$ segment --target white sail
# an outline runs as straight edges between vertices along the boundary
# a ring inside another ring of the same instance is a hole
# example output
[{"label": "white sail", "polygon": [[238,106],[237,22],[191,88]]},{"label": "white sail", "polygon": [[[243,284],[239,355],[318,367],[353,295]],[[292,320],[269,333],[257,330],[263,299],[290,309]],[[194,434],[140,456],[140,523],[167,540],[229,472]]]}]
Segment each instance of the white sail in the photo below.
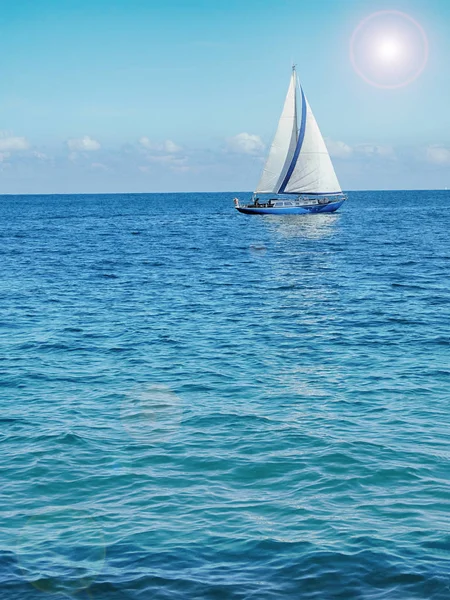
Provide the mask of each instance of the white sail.
[{"label": "white sail", "polygon": [[278,193],[279,188],[284,180],[287,172],[292,161],[297,143],[297,103],[296,99],[297,87],[297,82],[295,70],[293,69],[292,75],[285,102],[278,126],[261,178],[255,192],[258,193]]},{"label": "white sail", "polygon": [[308,102],[302,91],[302,121],[299,134],[297,147],[291,164],[287,172],[287,176],[280,186],[279,193],[302,194],[334,194],[342,192],[327,149],[319,128]]}]

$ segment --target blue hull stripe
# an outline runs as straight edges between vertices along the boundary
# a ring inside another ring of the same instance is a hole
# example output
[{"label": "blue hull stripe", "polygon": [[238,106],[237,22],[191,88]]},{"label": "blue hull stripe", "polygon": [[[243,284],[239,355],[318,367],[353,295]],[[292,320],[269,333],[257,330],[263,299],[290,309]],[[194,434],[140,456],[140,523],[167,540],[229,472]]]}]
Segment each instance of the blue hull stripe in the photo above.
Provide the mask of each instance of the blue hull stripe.
[{"label": "blue hull stripe", "polygon": [[305,135],[306,127],[306,103],[304,93],[301,87],[302,101],[302,108],[301,125],[298,139],[296,147],[291,163],[284,179],[278,193],[281,194],[283,193],[286,187],[293,172],[302,147]]}]

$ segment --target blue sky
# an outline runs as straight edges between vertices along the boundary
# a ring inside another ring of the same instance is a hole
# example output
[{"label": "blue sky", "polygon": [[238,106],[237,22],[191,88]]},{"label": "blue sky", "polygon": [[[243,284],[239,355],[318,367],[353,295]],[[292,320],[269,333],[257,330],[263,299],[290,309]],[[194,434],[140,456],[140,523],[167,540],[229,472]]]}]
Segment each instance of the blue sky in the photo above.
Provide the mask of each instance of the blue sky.
[{"label": "blue sky", "polygon": [[[418,0],[387,2],[368,0],[107,0],[0,0],[2,75],[0,82],[0,193],[33,193],[251,190],[255,186],[284,100],[292,60],[296,61],[299,75],[333,158],[338,175],[344,189],[431,188],[450,187],[450,2],[446,0]],[[371,86],[355,73],[349,58],[349,40],[358,23],[373,12],[392,9],[408,13],[425,29],[429,43],[429,58],[425,69],[416,81],[401,89],[381,89]]]}]

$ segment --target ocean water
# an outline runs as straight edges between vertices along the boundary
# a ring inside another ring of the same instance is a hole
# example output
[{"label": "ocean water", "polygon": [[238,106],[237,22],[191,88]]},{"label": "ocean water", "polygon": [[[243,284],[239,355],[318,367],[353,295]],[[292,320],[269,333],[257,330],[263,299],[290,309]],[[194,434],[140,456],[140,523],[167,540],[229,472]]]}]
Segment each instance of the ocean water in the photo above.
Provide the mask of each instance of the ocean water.
[{"label": "ocean water", "polygon": [[1,454],[0,597],[5,600],[58,599],[290,599],[401,600],[450,598],[449,460],[450,456],[450,238],[448,222],[450,192],[354,192],[338,214],[289,217],[248,217],[235,212],[230,194],[39,196],[0,197],[0,387]]}]

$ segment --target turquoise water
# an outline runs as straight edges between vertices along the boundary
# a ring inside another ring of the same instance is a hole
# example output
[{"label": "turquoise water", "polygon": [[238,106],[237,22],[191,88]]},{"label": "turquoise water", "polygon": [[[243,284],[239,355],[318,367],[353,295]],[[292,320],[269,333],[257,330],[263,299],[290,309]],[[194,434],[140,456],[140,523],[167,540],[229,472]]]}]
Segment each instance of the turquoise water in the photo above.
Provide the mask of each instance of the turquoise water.
[{"label": "turquoise water", "polygon": [[440,192],[353,193],[339,214],[290,217],[247,217],[234,212],[231,194],[1,197],[0,205],[1,300],[0,304],[2,477],[0,545],[0,597],[9,600],[44,598],[140,599],[446,599],[450,598],[449,441],[450,395],[449,271],[450,259],[448,216],[450,193]]}]

